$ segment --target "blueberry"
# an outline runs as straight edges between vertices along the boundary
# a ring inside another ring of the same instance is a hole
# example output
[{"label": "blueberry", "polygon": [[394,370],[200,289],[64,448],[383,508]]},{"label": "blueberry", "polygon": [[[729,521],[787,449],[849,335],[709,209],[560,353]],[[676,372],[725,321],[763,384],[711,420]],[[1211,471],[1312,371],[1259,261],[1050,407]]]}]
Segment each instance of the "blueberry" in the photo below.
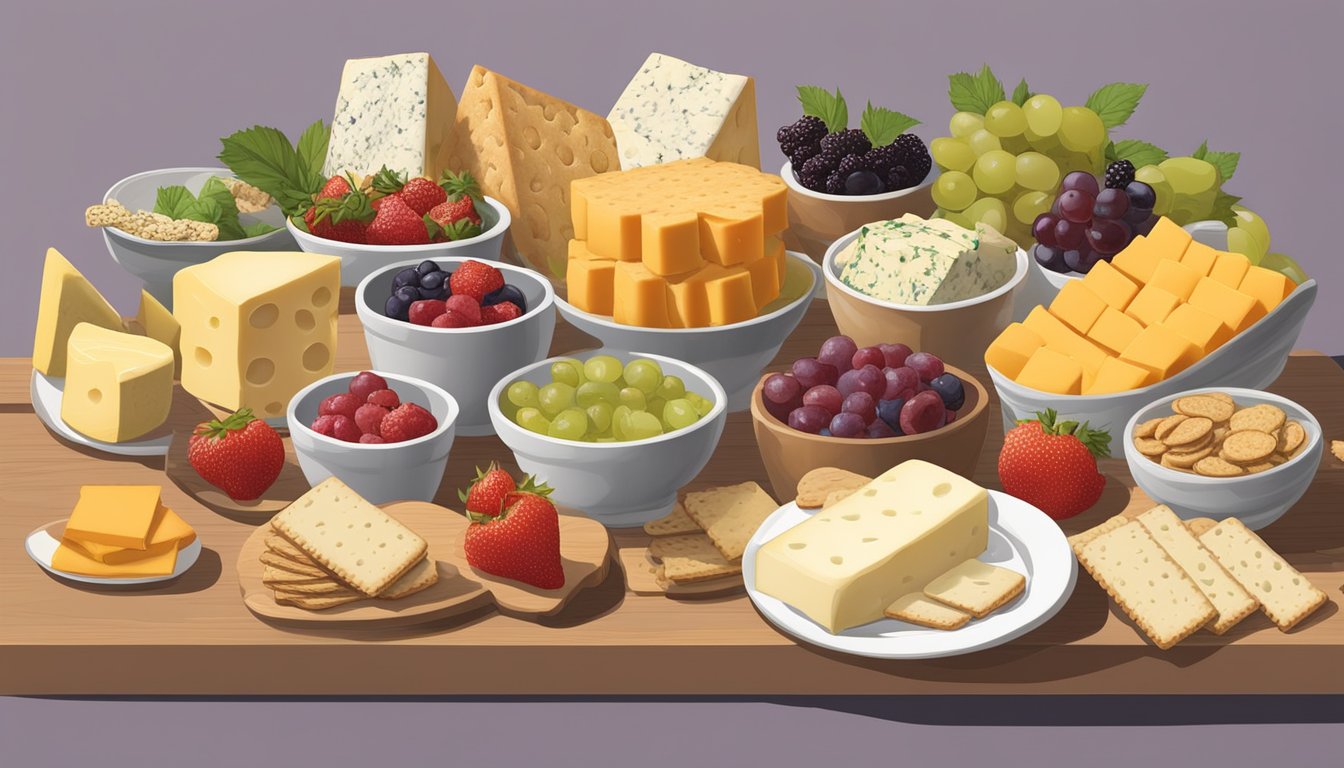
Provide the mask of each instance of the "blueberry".
[{"label": "blueberry", "polygon": [[422,276],[434,272],[440,271],[439,267],[433,260],[425,260],[419,264],[416,268],[417,273]]},{"label": "blueberry", "polygon": [[486,295],[482,303],[483,306],[487,306],[505,302],[511,302],[518,306],[524,313],[527,311],[526,300],[524,295],[520,289],[513,285],[506,284],[499,289]]},{"label": "blueberry", "polygon": [[414,267],[407,267],[396,274],[393,281],[393,289],[408,285],[414,285],[418,283],[420,279],[420,275]]},{"label": "blueberry", "polygon": [[413,286],[403,286],[396,289],[393,296],[407,302],[408,304],[421,299],[422,297],[419,289]]},{"label": "blueberry", "polygon": [[1125,192],[1129,199],[1131,207],[1152,209],[1156,201],[1155,192],[1151,186],[1143,182],[1137,181],[1132,181],[1125,188]]},{"label": "blueberry", "polygon": [[446,299],[448,294],[445,286],[434,290],[430,290],[422,288],[418,290],[422,299],[432,299],[441,300]]},{"label": "blueberry", "polygon": [[897,398],[889,400],[879,400],[877,407],[877,413],[879,418],[883,421],[898,435],[903,435],[904,433],[901,427],[899,418],[901,410],[905,402],[903,398]]},{"label": "blueberry", "polygon": [[385,315],[390,318],[398,319],[404,321],[408,319],[409,302],[405,301],[394,294],[388,298],[385,307]]},{"label": "blueberry", "polygon": [[965,396],[963,384],[959,378],[952,374],[946,373],[929,381],[930,388],[939,394],[947,410],[959,410],[964,403]]},{"label": "blueberry", "polygon": [[827,428],[822,428],[818,433],[819,436],[829,437],[832,436],[831,431]]},{"label": "blueberry", "polygon": [[1152,216],[1153,212],[1152,208],[1139,208],[1131,207],[1124,216],[1124,220],[1132,225],[1136,225],[1145,222]]},{"label": "blueberry", "polygon": [[446,275],[440,271],[435,272],[431,272],[419,277],[419,287],[425,291],[435,291],[441,288],[445,281]]},{"label": "blueberry", "polygon": [[877,174],[870,171],[855,171],[845,178],[845,194],[852,195],[863,195],[878,194],[884,191],[884,186],[881,179]]}]

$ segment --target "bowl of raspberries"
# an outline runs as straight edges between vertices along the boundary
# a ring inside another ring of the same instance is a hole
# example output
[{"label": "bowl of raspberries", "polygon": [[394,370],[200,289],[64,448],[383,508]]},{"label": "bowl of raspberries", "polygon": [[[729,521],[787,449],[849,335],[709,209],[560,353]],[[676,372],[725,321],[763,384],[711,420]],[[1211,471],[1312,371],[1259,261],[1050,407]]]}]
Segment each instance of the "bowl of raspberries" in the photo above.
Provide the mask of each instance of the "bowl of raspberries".
[{"label": "bowl of raspberries", "polygon": [[869,222],[898,218],[908,212],[928,218],[936,209],[930,190],[937,173],[927,147],[920,137],[908,131],[920,122],[902,113],[868,104],[860,117],[861,128],[848,128],[848,111],[842,94],[810,86],[800,86],[797,93],[804,113],[800,119],[779,129],[776,136],[781,151],[788,159],[779,171],[788,188],[789,228],[784,235],[787,246],[820,261],[833,240]]}]

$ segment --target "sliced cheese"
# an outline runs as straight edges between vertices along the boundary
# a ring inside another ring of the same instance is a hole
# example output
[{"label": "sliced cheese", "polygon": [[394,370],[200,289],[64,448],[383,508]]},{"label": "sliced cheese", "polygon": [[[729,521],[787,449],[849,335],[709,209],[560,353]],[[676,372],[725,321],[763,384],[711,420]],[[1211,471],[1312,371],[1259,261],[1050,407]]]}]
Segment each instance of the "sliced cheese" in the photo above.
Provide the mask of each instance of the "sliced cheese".
[{"label": "sliced cheese", "polygon": [[160,508],[161,486],[133,485],[86,485],[81,488],[79,499],[67,522],[64,536],[73,539],[127,549],[145,550],[149,543],[151,532]]},{"label": "sliced cheese", "polygon": [[76,542],[63,541],[52,556],[52,567],[59,571],[81,575],[108,578],[129,578],[171,575],[175,569],[178,551],[177,546],[172,542],[134,553],[137,557],[114,563],[103,562],[94,558]]}]

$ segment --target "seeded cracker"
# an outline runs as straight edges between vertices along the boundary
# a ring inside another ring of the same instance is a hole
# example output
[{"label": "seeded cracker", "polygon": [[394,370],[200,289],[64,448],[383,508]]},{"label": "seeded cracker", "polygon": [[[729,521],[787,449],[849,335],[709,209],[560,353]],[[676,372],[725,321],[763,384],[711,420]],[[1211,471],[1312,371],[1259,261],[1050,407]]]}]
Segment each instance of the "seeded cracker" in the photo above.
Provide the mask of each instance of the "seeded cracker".
[{"label": "seeded cracker", "polygon": [[668,515],[644,524],[643,529],[648,535],[657,537],[701,532],[700,527],[687,514],[684,507],[681,503],[677,503],[673,509]]},{"label": "seeded cracker", "polygon": [[817,508],[823,505],[827,497],[836,491],[843,490],[854,491],[868,484],[872,479],[849,471],[831,467],[823,467],[809,471],[798,481],[796,503],[800,508],[807,509]]},{"label": "seeded cracker", "polygon": [[1026,581],[1023,575],[1013,570],[981,562],[976,559],[969,559],[932,581],[924,590],[924,595],[939,602],[969,613],[977,619],[983,618],[1014,599],[1024,591]]},{"label": "seeded cracker", "polygon": [[970,620],[970,615],[930,599],[919,593],[912,593],[900,597],[884,610],[884,615],[891,618],[930,628],[950,631],[960,628]]},{"label": "seeded cracker", "polygon": [[749,481],[741,484],[686,494],[685,505],[688,515],[705,531],[727,561],[739,561],[749,539],[765,519],[778,509],[778,504],[756,483]]},{"label": "seeded cracker", "polygon": [[650,554],[661,559],[665,577],[670,581],[677,583],[695,582],[742,573],[740,563],[729,563],[704,533],[656,538],[650,545]]},{"label": "seeded cracker", "polygon": [[1199,540],[1244,588],[1260,601],[1262,610],[1283,631],[1288,631],[1324,604],[1328,599],[1325,593],[1316,587],[1238,519],[1229,517],[1202,534]]}]

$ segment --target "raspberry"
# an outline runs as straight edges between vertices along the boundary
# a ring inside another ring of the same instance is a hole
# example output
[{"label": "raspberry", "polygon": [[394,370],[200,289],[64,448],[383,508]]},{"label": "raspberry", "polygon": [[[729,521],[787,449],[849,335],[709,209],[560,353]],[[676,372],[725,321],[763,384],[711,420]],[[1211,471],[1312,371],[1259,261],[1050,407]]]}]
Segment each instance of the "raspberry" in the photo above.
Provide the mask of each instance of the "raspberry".
[{"label": "raspberry", "polygon": [[334,415],[332,424],[333,437],[340,440],[348,442],[358,442],[363,433],[353,419],[343,415]]},{"label": "raspberry", "polygon": [[439,328],[466,328],[479,326],[481,323],[474,323],[462,314],[458,312],[448,311],[436,318],[432,324],[432,327]]},{"label": "raspberry", "polygon": [[365,433],[360,438],[358,442],[364,444],[382,444],[386,442],[383,438],[375,434]]},{"label": "raspberry", "polygon": [[363,402],[367,401],[369,395],[375,391],[387,389],[388,385],[384,378],[374,373],[367,371],[362,371],[352,378],[348,386],[349,392]]},{"label": "raspberry", "polygon": [[481,308],[482,325],[487,325],[505,322],[521,317],[523,313],[519,306],[507,301]]},{"label": "raspberry", "polygon": [[321,415],[315,419],[310,428],[319,434],[330,437],[335,437],[335,415]]},{"label": "raspberry", "polygon": [[437,421],[433,415],[422,407],[413,403],[404,403],[396,408],[383,419],[381,426],[381,436],[385,442],[398,442],[415,439],[433,432],[438,426]]},{"label": "raspberry", "polygon": [[401,403],[396,392],[390,389],[385,388],[370,393],[366,399],[367,403],[379,406],[387,409],[391,409],[400,405]]},{"label": "raspberry", "polygon": [[409,322],[416,325],[425,326],[431,325],[433,319],[446,311],[445,301],[431,299],[423,299],[411,304],[408,315]]},{"label": "raspberry", "polygon": [[445,300],[445,312],[451,312],[456,313],[468,321],[470,325],[479,325],[481,321],[481,307],[479,301],[472,296],[456,293]]},{"label": "raspberry", "polygon": [[390,411],[379,405],[367,403],[358,408],[355,413],[354,420],[359,429],[365,434],[380,435],[380,424]]},{"label": "raspberry", "polygon": [[360,403],[357,397],[347,392],[330,396],[319,403],[318,415],[340,415],[352,419]]}]

